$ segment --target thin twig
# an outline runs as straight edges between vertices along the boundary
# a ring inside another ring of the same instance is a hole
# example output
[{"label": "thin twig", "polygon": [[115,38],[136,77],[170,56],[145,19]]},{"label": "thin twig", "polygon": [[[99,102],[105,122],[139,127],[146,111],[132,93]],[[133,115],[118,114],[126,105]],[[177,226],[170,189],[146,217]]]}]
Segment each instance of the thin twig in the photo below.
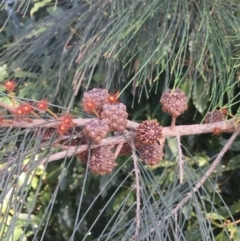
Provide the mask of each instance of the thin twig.
[{"label": "thin twig", "polygon": [[116,149],[114,154],[115,158],[117,158],[123,146],[123,143],[119,143]]},{"label": "thin twig", "polygon": [[[214,170],[215,170],[217,166],[220,162],[223,156],[227,151],[230,147],[237,136],[239,135],[240,131],[240,127],[238,127],[234,132],[230,139],[229,139],[212,164],[206,172],[199,180],[196,184],[196,186],[191,190],[193,191],[188,192],[182,200],[176,206],[171,212],[168,216],[167,214],[162,220],[161,219],[158,223],[159,226],[166,220],[174,216],[184,205],[187,201],[193,197],[194,193],[196,193],[199,189],[209,177]],[[151,228],[149,233],[153,233],[155,230],[155,228]],[[139,239],[140,240],[145,240],[145,235]]]},{"label": "thin twig", "polygon": [[175,128],[176,121],[176,117],[172,116],[171,129],[174,130]]},{"label": "thin twig", "polygon": [[41,164],[45,164],[47,162],[56,161],[64,158],[74,156],[72,155],[78,154],[89,149],[90,148],[92,149],[97,148],[103,146],[109,146],[115,144],[123,143],[127,141],[125,140],[128,139],[132,138],[133,133],[128,133],[123,136],[119,136],[106,138],[102,140],[99,144],[94,144],[90,146],[88,145],[82,145],[78,147],[74,146],[70,146],[67,150],[61,151],[51,155],[41,161]]},{"label": "thin twig", "polygon": [[176,137],[177,140],[178,150],[179,166],[179,174],[180,184],[183,184],[184,168],[183,170],[184,164],[184,163],[182,151],[180,137],[178,134]]},{"label": "thin twig", "polygon": [[133,139],[131,137],[130,142],[130,143],[132,150],[132,155],[134,166],[135,178],[136,196],[136,227],[135,234],[133,238],[133,240],[138,240],[139,233],[141,220],[141,210],[140,205],[141,207],[141,203],[140,194],[141,196],[140,189],[140,181],[139,174],[138,159],[136,153],[136,151]]}]

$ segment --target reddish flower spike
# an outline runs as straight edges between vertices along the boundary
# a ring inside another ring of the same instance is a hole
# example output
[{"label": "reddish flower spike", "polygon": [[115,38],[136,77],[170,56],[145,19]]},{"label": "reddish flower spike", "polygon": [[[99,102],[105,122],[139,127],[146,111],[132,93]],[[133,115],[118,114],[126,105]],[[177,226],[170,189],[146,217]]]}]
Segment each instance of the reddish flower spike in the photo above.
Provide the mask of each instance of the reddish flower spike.
[{"label": "reddish flower spike", "polygon": [[223,108],[222,107],[221,112],[223,115],[227,115],[228,112],[228,108]]},{"label": "reddish flower spike", "polygon": [[8,81],[4,83],[4,86],[8,92],[12,92],[15,88],[16,86],[16,82],[13,80],[8,80]]},{"label": "reddish flower spike", "polygon": [[64,124],[60,124],[58,127],[58,133],[59,135],[63,135],[63,134],[67,133],[68,129],[69,131],[69,126]]},{"label": "reddish flower spike", "polygon": [[37,104],[37,106],[36,106],[38,110],[42,111],[46,111],[48,108],[49,103],[48,102],[47,100],[40,100]]},{"label": "reddish flower spike", "polygon": [[83,104],[83,108],[85,112],[89,113],[93,113],[95,110],[96,105],[93,101],[89,101],[89,102]]},{"label": "reddish flower spike", "polygon": [[23,104],[20,106],[24,113],[25,114],[30,114],[33,110],[33,108],[30,104],[26,103],[24,104]]},{"label": "reddish flower spike", "polygon": [[71,126],[73,122],[73,120],[71,116],[70,115],[66,115],[62,117],[62,124],[69,126]]},{"label": "reddish flower spike", "polygon": [[213,129],[213,133],[214,135],[218,135],[218,136],[222,134],[220,133],[222,133],[220,128],[216,127]]},{"label": "reddish flower spike", "polygon": [[15,109],[13,114],[17,116],[23,116],[25,114],[23,108],[22,110],[22,106],[20,106]]},{"label": "reddish flower spike", "polygon": [[117,93],[111,94],[110,94],[108,98],[108,102],[111,104],[114,104],[118,102],[119,95],[119,91],[115,92]]}]

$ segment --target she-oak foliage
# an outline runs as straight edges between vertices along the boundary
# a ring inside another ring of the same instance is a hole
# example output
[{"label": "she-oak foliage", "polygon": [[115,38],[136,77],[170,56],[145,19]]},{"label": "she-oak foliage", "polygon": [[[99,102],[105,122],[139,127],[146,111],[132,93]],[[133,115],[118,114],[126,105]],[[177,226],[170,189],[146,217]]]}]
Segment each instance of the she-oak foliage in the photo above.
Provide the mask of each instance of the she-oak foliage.
[{"label": "she-oak foliage", "polygon": [[[85,90],[97,87],[103,87],[114,91],[119,90],[122,102],[127,105],[130,119],[139,122],[143,120],[157,118],[163,127],[171,125],[169,119],[160,109],[159,101],[161,94],[167,87],[173,88],[180,87],[188,96],[188,110],[178,120],[177,125],[201,123],[207,111],[224,107],[228,108],[228,115],[239,118],[239,98],[238,93],[240,26],[240,4],[238,0],[195,0],[132,0],[58,1],[17,1],[2,1],[0,16],[0,23],[2,27],[0,34],[0,80],[2,84],[8,79],[16,79],[17,86],[15,98],[17,102],[34,102],[45,98],[52,103],[51,109],[59,115],[70,112],[75,118],[88,117],[83,111],[80,98]],[[215,136],[210,134],[192,135],[180,138],[167,138],[165,142],[165,158],[158,166],[151,168],[136,159],[137,155],[133,146],[133,156],[117,158],[118,165],[111,175],[103,176],[94,175],[73,156],[66,156],[59,161],[42,162],[62,149],[53,145],[57,137],[53,129],[49,139],[42,144],[43,135],[33,135],[32,128],[14,127],[0,127],[1,180],[0,209],[1,217],[0,240],[114,240],[210,240],[240,240],[239,217],[240,204],[239,185],[239,138],[235,140],[225,155],[203,183],[198,187],[200,181],[230,138],[230,134]],[[13,102],[1,86],[0,102],[10,106]],[[69,135],[72,140],[78,133],[78,129]],[[49,115],[42,113],[40,118],[49,119]],[[179,179],[179,174],[183,172],[183,184]],[[1,108],[4,117],[10,113]]]}]

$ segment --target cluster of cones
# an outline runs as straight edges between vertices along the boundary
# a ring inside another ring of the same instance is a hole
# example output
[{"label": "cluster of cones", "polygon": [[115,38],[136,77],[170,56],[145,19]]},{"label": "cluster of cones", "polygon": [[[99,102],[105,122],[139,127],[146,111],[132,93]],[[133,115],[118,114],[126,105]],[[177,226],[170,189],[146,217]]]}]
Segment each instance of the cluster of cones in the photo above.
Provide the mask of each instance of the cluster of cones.
[{"label": "cluster of cones", "polygon": [[[123,135],[123,134],[127,127],[127,119],[128,115],[126,111],[126,106],[118,101],[118,96],[109,94],[106,89],[98,89],[96,88],[84,93],[82,103],[83,101],[83,107],[86,113],[95,114],[97,118],[86,125],[83,131],[84,135],[90,140],[95,143],[98,143],[111,132],[115,135]],[[163,152],[164,138],[161,125],[156,120],[145,120],[137,127],[134,142],[135,147],[139,156],[146,164],[151,166],[159,164],[163,157]],[[85,164],[89,158],[88,164],[91,171],[96,174],[105,175],[111,173],[113,169],[116,165],[114,151],[117,146],[110,146],[106,147],[94,148],[90,153],[86,151],[77,155],[77,157]],[[184,112],[187,108],[187,98],[181,90],[177,89],[173,91],[169,89],[164,92],[160,101],[162,105],[162,110],[176,118]],[[129,143],[125,143],[122,147],[118,155],[132,155],[132,148]]]}]

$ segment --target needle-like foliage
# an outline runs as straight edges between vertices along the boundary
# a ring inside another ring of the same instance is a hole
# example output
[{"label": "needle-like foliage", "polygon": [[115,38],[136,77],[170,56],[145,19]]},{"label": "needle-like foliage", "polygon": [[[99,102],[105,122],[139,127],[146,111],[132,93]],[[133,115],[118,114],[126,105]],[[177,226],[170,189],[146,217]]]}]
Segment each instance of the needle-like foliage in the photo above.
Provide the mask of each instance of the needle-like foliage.
[{"label": "needle-like foliage", "polygon": [[[239,219],[240,199],[236,185],[239,179],[239,127],[238,93],[240,26],[240,3],[236,0],[215,1],[201,0],[117,0],[35,1],[3,1],[0,20],[2,25],[0,36],[0,83],[8,79],[16,79],[16,90],[9,93],[1,86],[0,103],[2,114],[0,120],[0,211],[1,215],[0,240],[66,240],[70,241],[155,240],[195,240],[240,240]],[[164,147],[165,157],[157,166],[151,167],[147,164],[133,139],[137,123],[128,122],[128,131],[119,137],[113,133],[98,144],[84,140],[83,129],[89,116],[84,114],[80,99],[85,89],[101,87],[114,91],[119,90],[120,99],[127,105],[129,119],[139,122],[143,119],[158,118],[163,126],[169,125],[169,120],[160,110],[159,104],[160,94],[167,88],[181,88],[188,97],[188,110],[178,121],[175,129],[163,129],[168,134]],[[102,145],[121,148],[125,143],[131,150],[130,154],[116,158],[117,165],[111,174],[102,176],[91,173],[90,165],[92,150]],[[201,122],[207,110],[217,109],[227,107],[226,119],[232,119],[214,126],[207,125],[198,132],[190,125],[180,128],[178,124],[195,124]],[[18,103],[34,103],[41,99],[47,102],[52,112],[35,112],[23,117],[10,110]],[[61,116],[67,113],[76,120],[67,134],[57,126]],[[195,135],[212,132],[220,134],[222,129],[234,133],[221,136]],[[146,105],[140,108],[135,99]]]}]

